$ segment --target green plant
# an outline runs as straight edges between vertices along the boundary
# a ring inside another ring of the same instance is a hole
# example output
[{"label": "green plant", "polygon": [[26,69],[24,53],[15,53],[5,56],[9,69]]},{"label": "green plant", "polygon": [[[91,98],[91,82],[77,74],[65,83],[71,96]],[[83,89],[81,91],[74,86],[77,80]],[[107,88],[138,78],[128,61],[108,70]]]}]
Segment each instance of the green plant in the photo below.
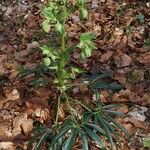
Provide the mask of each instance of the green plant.
[{"label": "green plant", "polygon": [[136,15],[135,19],[141,23],[144,23],[145,19],[145,16],[141,13],[137,15]]},{"label": "green plant", "polygon": [[[51,77],[54,81],[52,83],[56,90],[57,95],[58,95],[57,99],[56,118],[53,125],[49,128],[45,128],[41,127],[38,128],[35,135],[30,142],[27,149],[31,149],[33,140],[37,143],[34,150],[41,149],[42,144],[46,141],[50,143],[48,148],[51,150],[71,150],[71,149],[77,138],[80,138],[82,142],[82,148],[85,150],[89,150],[89,139],[91,139],[102,149],[107,149],[105,143],[108,139],[111,144],[110,149],[113,149],[114,141],[117,142],[119,138],[117,137],[119,136],[115,131],[119,129],[126,133],[125,129],[118,124],[113,118],[114,116],[118,116],[123,114],[113,110],[117,107],[114,105],[103,106],[100,100],[98,89],[111,89],[118,90],[122,88],[122,85],[115,83],[107,83],[103,81],[104,78],[111,77],[111,73],[98,74],[87,77],[83,82],[84,83],[74,84],[73,82],[76,78],[77,75],[83,72],[82,69],[79,68],[70,64],[70,57],[72,52],[76,49],[80,49],[81,59],[84,59],[91,56],[92,50],[96,48],[92,40],[94,37],[92,33],[80,33],[79,44],[68,47],[67,43],[66,22],[69,17],[74,11],[74,9],[78,8],[82,18],[84,19],[88,16],[88,12],[85,8],[85,0],[77,0],[75,4],[73,4],[66,0],[54,0],[49,2],[47,6],[44,7],[42,14],[44,16],[44,20],[42,24],[44,30],[47,32],[54,29],[59,33],[61,41],[60,47],[49,46],[45,45],[41,47],[42,52],[45,57],[43,63],[48,70],[52,72]],[[89,86],[96,96],[96,102],[89,107],[82,103],[78,100],[71,97],[69,95],[70,90],[75,86],[81,85],[79,84],[85,84]],[[60,104],[63,103],[64,101],[67,107],[66,109],[70,114],[67,119],[63,123],[59,121],[59,115]],[[72,103],[76,103],[82,106],[85,111],[84,115],[80,114],[72,107]],[[91,108],[89,108],[93,105],[95,105]]]}]

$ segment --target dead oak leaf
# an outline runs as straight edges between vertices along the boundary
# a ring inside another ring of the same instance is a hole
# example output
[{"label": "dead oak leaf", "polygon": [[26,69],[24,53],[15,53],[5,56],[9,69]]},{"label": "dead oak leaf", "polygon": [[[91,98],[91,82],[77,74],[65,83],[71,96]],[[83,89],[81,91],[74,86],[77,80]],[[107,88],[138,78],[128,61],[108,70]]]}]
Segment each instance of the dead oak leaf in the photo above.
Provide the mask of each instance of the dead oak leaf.
[{"label": "dead oak leaf", "polygon": [[116,36],[120,36],[123,35],[124,32],[122,28],[115,28],[115,31],[112,33]]},{"label": "dead oak leaf", "polygon": [[16,100],[20,98],[20,94],[17,89],[13,89],[10,93],[9,92],[7,96],[6,94],[7,100]]},{"label": "dead oak leaf", "polygon": [[49,109],[40,107],[39,107],[35,110],[34,114],[37,118],[38,116],[38,118],[41,123],[45,123],[43,122],[45,121],[50,117],[50,113]]},{"label": "dead oak leaf", "polygon": [[117,66],[118,67],[126,67],[130,65],[132,60],[129,55],[123,53],[119,51],[118,50],[118,54],[117,52],[116,55],[114,57],[115,63]]},{"label": "dead oak leaf", "polygon": [[13,128],[12,133],[14,137],[22,133],[22,132],[26,135],[27,134],[32,130],[33,126],[33,120],[32,119],[28,119],[27,116],[27,115],[28,114],[24,113],[20,115],[15,118],[14,117]]},{"label": "dead oak leaf", "polygon": [[8,126],[2,123],[0,125],[0,140],[5,139],[12,137],[12,134]]},{"label": "dead oak leaf", "polygon": [[148,124],[145,123],[147,122],[142,122],[136,119],[132,118],[128,120],[130,121],[130,122],[134,124],[134,126],[140,128],[144,129],[148,129]]},{"label": "dead oak leaf", "polygon": [[0,142],[0,149],[3,150],[15,150],[16,149],[14,144],[11,142]]},{"label": "dead oak leaf", "polygon": [[140,63],[150,65],[150,52],[146,52],[145,54],[141,54],[137,59]]},{"label": "dead oak leaf", "polygon": [[101,56],[100,60],[102,63],[106,62],[110,59],[113,54],[113,51],[109,50],[111,51],[108,51]]},{"label": "dead oak leaf", "polygon": [[121,66],[124,67],[129,66],[131,63],[131,59],[127,54],[123,54],[121,57]]}]

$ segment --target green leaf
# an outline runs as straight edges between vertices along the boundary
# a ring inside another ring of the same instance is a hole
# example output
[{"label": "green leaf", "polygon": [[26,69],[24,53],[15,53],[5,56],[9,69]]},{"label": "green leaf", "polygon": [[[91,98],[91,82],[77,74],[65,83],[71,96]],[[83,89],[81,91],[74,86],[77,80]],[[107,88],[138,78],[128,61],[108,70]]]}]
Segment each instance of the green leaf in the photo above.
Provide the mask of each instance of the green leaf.
[{"label": "green leaf", "polygon": [[64,146],[64,150],[71,150],[73,144],[77,135],[77,131],[78,130],[74,129],[71,134],[67,139]]},{"label": "green leaf", "polygon": [[93,131],[85,126],[84,127],[84,128],[87,132],[88,136],[92,138],[95,143],[96,141],[96,145],[97,143],[100,147],[101,148],[105,148],[106,147],[104,143],[98,135]]},{"label": "green leaf", "polygon": [[64,137],[60,137],[62,138],[59,138],[57,146],[57,150],[62,150],[62,146],[64,139],[63,141]]},{"label": "green leaf", "polygon": [[45,66],[49,66],[51,62],[51,60],[47,57],[48,58],[44,58],[44,64]]},{"label": "green leaf", "polygon": [[105,73],[93,75],[88,78],[88,79],[90,82],[91,83],[97,82],[98,80],[103,79],[107,77],[112,77],[114,75],[110,72],[105,72]]},{"label": "green leaf", "polygon": [[62,26],[58,21],[57,24],[55,26],[56,31],[58,31],[58,32],[62,33]]},{"label": "green leaf", "polygon": [[105,112],[113,115],[124,116],[124,114],[125,113],[116,111],[110,110],[102,110]]},{"label": "green leaf", "polygon": [[49,134],[50,131],[47,131],[47,132],[43,134],[40,138],[40,139],[36,145],[34,149],[35,150],[41,150],[41,147],[43,143],[44,143],[46,139]]},{"label": "green leaf", "polygon": [[110,89],[109,83],[103,82],[97,82],[93,84],[92,83],[92,88],[95,89]]},{"label": "green leaf", "polygon": [[54,138],[50,144],[49,149],[51,150],[54,146],[58,140],[60,138],[70,129],[72,128],[72,125],[67,125],[69,126],[66,126],[63,128],[61,130],[56,136],[55,138],[54,136]]},{"label": "green leaf", "polygon": [[144,46],[150,47],[150,37],[148,38],[144,41]]},{"label": "green leaf", "polygon": [[112,137],[112,136],[109,130],[110,128],[111,130],[111,125],[110,127],[109,123],[107,123],[104,119],[99,117],[99,119],[101,123],[104,127],[108,136],[109,142],[110,140],[111,148],[112,150],[113,148],[114,143]]},{"label": "green leaf", "polygon": [[81,7],[85,4],[85,0],[77,0],[77,3],[79,7]]},{"label": "green leaf", "polygon": [[42,86],[46,86],[48,83],[49,82],[45,79],[41,79],[43,78],[39,79],[35,79],[30,82],[30,85],[33,85],[37,87]]},{"label": "green leaf", "polygon": [[88,123],[86,124],[84,125],[86,125],[93,128],[94,129],[100,133],[107,137],[107,135],[106,135],[104,130],[100,127],[94,124]]},{"label": "green leaf", "polygon": [[81,14],[84,19],[86,19],[88,16],[88,11],[84,8],[82,6],[81,10]]},{"label": "green leaf", "polygon": [[139,20],[142,24],[143,23],[145,19],[145,16],[142,14],[138,14],[140,15],[136,15],[135,19]]},{"label": "green leaf", "polygon": [[103,109],[105,110],[109,109],[108,110],[119,107],[119,106],[115,104],[110,104],[112,105],[107,105],[103,106]]},{"label": "green leaf", "polygon": [[89,41],[87,42],[86,43],[89,49],[97,49],[97,48],[94,44],[93,42]]},{"label": "green leaf", "polygon": [[44,20],[42,24],[42,27],[44,31],[48,33],[50,29],[50,25],[48,20]]},{"label": "green leaf", "polygon": [[89,112],[85,112],[87,113],[84,113],[83,119],[83,123],[85,123],[89,122],[91,118],[91,117],[94,115]]},{"label": "green leaf", "polygon": [[124,128],[116,121],[109,116],[107,115],[105,115],[105,118],[112,122],[116,127],[116,128],[121,130],[121,131],[125,133],[126,136],[129,140],[129,134],[128,134],[126,129]]},{"label": "green leaf", "polygon": [[92,50],[95,49],[96,49],[96,48],[93,42],[91,41],[94,37],[94,35],[92,33],[88,32],[84,33],[83,32],[80,36],[80,43],[76,46],[81,49],[81,57],[84,58],[92,56],[91,55]]},{"label": "green leaf", "polygon": [[87,33],[81,33],[80,36],[80,41],[90,41],[94,39],[95,38],[94,34],[90,32],[85,32]]},{"label": "green leaf", "polygon": [[144,147],[150,148],[150,138],[144,138],[143,143]]},{"label": "green leaf", "polygon": [[32,137],[29,141],[27,148],[27,150],[31,150],[32,149],[32,145],[34,141],[36,141],[39,137],[39,136],[43,134],[43,135],[48,132],[48,131],[44,129],[40,131]]},{"label": "green leaf", "polygon": [[82,142],[82,149],[85,150],[89,150],[88,145],[88,140],[85,134],[80,134],[80,135]]},{"label": "green leaf", "polygon": [[39,48],[41,49],[43,53],[42,54],[46,55],[48,57],[53,61],[56,61],[54,60],[59,59],[59,55],[57,51],[52,47],[50,47],[46,45],[43,46]]},{"label": "green leaf", "polygon": [[108,86],[110,86],[110,89],[116,90],[120,90],[124,88],[124,86],[120,84],[113,82],[115,83],[112,83]]}]

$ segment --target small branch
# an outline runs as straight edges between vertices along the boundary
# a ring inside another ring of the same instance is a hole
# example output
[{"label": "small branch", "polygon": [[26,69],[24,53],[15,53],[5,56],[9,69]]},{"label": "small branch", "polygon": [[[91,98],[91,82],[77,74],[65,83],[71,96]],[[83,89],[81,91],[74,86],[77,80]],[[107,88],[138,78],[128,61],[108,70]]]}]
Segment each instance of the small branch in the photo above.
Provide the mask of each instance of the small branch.
[{"label": "small branch", "polygon": [[68,98],[76,102],[82,106],[83,107],[90,112],[92,112],[92,110],[91,110],[86,106],[82,103],[77,100],[78,99],[74,99],[70,97]]}]

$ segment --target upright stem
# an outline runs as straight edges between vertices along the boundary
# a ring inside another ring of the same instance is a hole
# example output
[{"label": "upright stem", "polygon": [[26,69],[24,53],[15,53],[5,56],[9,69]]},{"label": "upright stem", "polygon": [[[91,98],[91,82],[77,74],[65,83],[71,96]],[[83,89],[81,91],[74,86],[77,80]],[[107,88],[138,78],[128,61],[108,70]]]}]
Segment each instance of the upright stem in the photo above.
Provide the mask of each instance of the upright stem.
[{"label": "upright stem", "polygon": [[58,121],[59,113],[60,101],[60,96],[58,97],[57,108],[56,117],[55,121],[55,125],[57,125]]},{"label": "upright stem", "polygon": [[66,9],[66,0],[64,0],[63,11],[63,18],[62,31],[62,42],[61,47],[62,45],[61,50],[64,51],[65,51],[65,26],[67,14]]},{"label": "upright stem", "polygon": [[[62,55],[65,50],[65,26],[67,15],[66,4],[66,0],[64,0],[63,9],[63,20],[62,27],[61,42],[61,53],[60,51],[61,56],[60,65],[58,73],[59,86],[62,87],[64,83],[63,75],[63,71],[65,66],[65,61]],[[57,125],[59,116],[59,111],[61,99],[59,95],[58,99],[57,108],[56,116],[55,125]],[[60,95],[61,95],[63,91],[61,89],[60,91]]]},{"label": "upright stem", "polygon": [[65,25],[67,17],[66,1],[67,0],[62,1],[64,2],[63,7],[63,19],[62,28],[61,43],[61,55],[60,66],[59,70],[60,68],[59,75],[59,80],[61,87],[63,83],[63,72],[62,72],[64,69],[65,65],[65,61],[63,57],[63,53],[65,50]]},{"label": "upright stem", "polygon": [[72,108],[70,104],[69,99],[65,92],[63,92],[63,94],[65,97],[67,105],[68,108],[72,118],[76,124],[78,124],[76,118],[75,114],[72,112]]}]

